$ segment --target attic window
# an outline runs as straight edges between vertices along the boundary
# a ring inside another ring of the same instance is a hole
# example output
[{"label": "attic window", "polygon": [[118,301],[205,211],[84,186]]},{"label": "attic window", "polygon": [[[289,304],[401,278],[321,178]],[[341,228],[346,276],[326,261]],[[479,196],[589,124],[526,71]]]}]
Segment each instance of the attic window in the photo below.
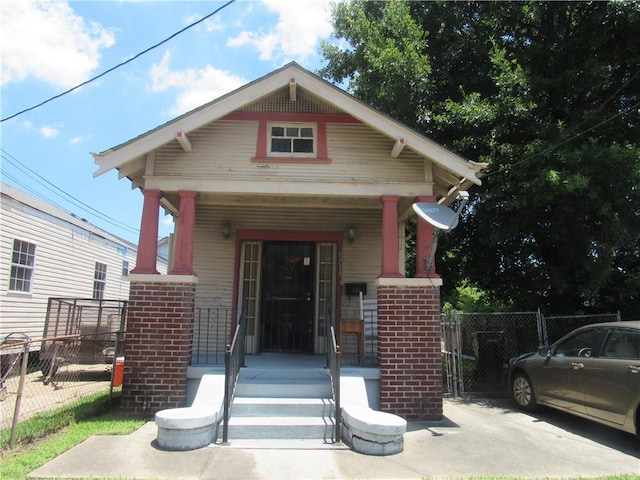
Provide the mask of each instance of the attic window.
[{"label": "attic window", "polygon": [[271,123],[268,125],[269,145],[269,156],[274,157],[289,157],[312,158],[316,158],[316,126],[313,124],[279,124]]}]

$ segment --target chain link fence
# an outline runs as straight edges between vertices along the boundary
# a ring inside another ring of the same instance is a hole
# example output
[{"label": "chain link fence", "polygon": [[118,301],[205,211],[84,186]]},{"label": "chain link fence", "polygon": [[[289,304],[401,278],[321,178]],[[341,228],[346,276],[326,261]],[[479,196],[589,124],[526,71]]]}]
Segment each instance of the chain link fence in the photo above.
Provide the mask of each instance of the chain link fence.
[{"label": "chain link fence", "polygon": [[601,322],[620,321],[619,314],[556,316],[545,317],[541,312],[508,312],[466,313],[451,310],[442,315],[442,338],[443,380],[446,391],[455,396],[471,393],[493,396],[509,396],[508,373],[509,360],[522,354],[536,350],[540,346],[549,345],[580,326]]},{"label": "chain link fence", "polygon": [[13,333],[4,338],[0,344],[0,431],[11,429],[11,445],[14,441],[17,425],[37,415],[71,405],[90,395],[108,391],[110,398],[121,391],[123,380],[124,360],[122,356],[126,302],[100,300],[50,299],[44,331],[45,337],[38,339],[32,339],[20,333]]}]

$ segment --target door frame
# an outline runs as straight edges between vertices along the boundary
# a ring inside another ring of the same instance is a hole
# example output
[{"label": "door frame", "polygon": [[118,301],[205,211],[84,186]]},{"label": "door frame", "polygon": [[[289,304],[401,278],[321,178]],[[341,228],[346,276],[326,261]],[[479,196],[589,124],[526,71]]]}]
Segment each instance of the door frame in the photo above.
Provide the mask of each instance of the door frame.
[{"label": "door frame", "polygon": [[[342,299],[340,294],[342,282],[342,249],[344,236],[343,232],[324,232],[253,230],[244,230],[240,229],[236,231],[234,263],[233,294],[233,303],[236,307],[232,312],[231,332],[235,331],[235,326],[242,307],[239,295],[242,254],[242,246],[244,242],[258,242],[273,241],[277,242],[326,243],[331,242],[336,244],[336,269],[335,290],[334,294],[335,304],[334,321],[337,317],[336,312],[340,312]],[[314,350],[316,350],[318,312],[314,308],[314,336],[312,343]],[[259,343],[257,336],[251,345],[247,344],[247,353],[258,353]],[[256,331],[259,331],[260,313],[258,310],[257,314]],[[262,272],[259,274],[261,280]]]}]

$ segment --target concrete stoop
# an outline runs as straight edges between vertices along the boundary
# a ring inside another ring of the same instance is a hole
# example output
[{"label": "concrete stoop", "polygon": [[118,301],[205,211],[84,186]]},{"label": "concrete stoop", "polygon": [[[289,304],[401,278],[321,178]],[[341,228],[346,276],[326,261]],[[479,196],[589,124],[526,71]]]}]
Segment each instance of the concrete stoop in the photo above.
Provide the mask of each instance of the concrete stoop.
[{"label": "concrete stoop", "polygon": [[398,416],[370,409],[364,377],[353,374],[340,377],[342,430],[336,433],[335,412],[328,369],[321,368],[289,369],[285,368],[243,368],[240,373],[227,430],[227,443],[222,443],[223,420],[224,376],[219,374],[202,375],[193,404],[189,407],[164,410],[155,414],[158,430],[157,443],[159,447],[168,450],[190,450],[213,444],[220,447],[253,448],[299,448],[304,449],[345,448],[343,441],[354,451],[371,455],[391,455],[401,452],[404,447],[403,436],[406,430],[406,421]]}]

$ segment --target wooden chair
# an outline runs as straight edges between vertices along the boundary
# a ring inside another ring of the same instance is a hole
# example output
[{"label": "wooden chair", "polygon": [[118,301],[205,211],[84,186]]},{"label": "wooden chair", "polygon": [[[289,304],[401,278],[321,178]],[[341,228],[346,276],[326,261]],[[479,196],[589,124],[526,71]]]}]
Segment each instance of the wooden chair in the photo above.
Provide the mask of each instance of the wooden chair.
[{"label": "wooden chair", "polygon": [[358,363],[360,366],[364,365],[365,354],[364,343],[364,320],[357,318],[342,318],[340,321],[339,330],[341,351],[344,357],[345,353],[343,349],[345,336],[349,334],[356,334],[356,339]]}]

